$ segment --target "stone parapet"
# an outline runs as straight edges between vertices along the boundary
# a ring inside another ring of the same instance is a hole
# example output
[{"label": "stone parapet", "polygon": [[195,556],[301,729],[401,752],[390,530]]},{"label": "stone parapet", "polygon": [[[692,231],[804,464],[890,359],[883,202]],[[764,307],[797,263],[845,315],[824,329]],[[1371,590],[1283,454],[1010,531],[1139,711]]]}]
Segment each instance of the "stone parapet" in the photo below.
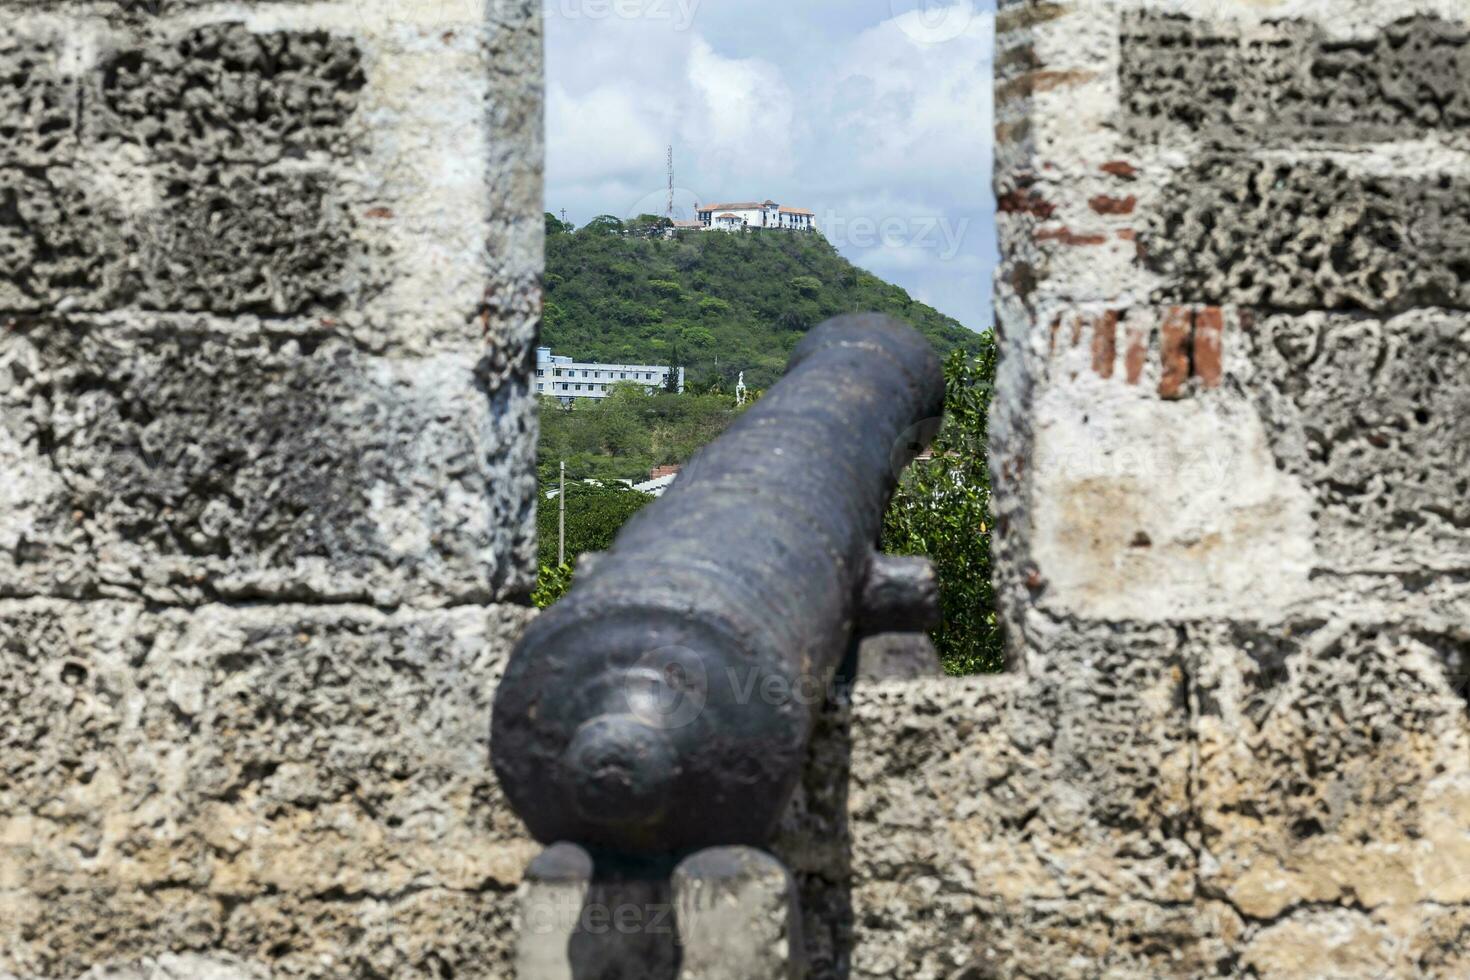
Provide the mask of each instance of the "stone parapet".
[{"label": "stone parapet", "polygon": [[0,1],[0,469],[0,936],[0,974],[24,977],[480,976],[506,976],[511,896],[532,850],[501,802],[487,763],[489,698],[534,579],[534,397],[530,385],[542,266],[540,10],[515,0]]},{"label": "stone parapet", "polygon": [[[1121,673],[1092,674],[1100,660],[1129,665],[1127,700],[1157,689],[1153,713],[1133,706],[1129,738],[1067,763],[1054,777],[1087,805],[1090,842],[1074,861],[1042,861],[1039,889],[996,906],[1012,922],[1034,922],[1070,906],[1066,945],[1107,975],[1452,976],[1462,972],[1470,861],[1465,699],[1470,535],[1466,498],[1470,348],[1470,230],[1459,205],[1470,170],[1470,26],[1462,4],[1110,0],[1001,3],[997,16],[997,194],[1003,258],[996,299],[1003,356],[992,430],[998,588],[1021,686],[1082,674],[1114,706]],[[1095,837],[1134,794],[1130,778],[1151,769],[1155,750],[1179,762],[1177,809],[1151,804],[1129,824],[1130,845],[1108,852]],[[1048,727],[1102,737],[1104,716],[1090,700],[1058,703]],[[993,827],[1005,859],[1038,852],[1036,842]],[[1177,893],[1158,891],[1158,855],[1167,853]],[[1067,884],[1077,869],[1090,866],[1107,884]],[[1048,975],[1092,975],[1056,959]],[[1070,899],[1105,898],[1084,915]],[[1033,826],[1058,811],[1041,805]]]}]

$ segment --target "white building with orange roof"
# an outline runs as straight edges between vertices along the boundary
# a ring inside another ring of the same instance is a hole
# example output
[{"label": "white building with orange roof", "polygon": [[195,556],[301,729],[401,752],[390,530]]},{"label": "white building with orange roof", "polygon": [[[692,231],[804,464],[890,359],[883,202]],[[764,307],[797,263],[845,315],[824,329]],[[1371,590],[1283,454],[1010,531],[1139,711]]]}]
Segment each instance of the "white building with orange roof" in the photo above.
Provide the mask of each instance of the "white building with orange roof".
[{"label": "white building with orange roof", "polygon": [[695,205],[699,223],[704,230],[719,230],[732,231],[769,229],[782,230],[809,231],[815,230],[814,212],[806,209],[783,206],[771,200],[761,202],[751,201]]}]

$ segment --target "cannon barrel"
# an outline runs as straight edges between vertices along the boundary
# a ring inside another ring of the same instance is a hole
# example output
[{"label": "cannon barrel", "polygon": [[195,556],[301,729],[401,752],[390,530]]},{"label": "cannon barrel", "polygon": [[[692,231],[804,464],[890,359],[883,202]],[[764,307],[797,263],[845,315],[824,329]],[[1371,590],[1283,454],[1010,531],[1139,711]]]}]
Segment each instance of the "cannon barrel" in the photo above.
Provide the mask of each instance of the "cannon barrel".
[{"label": "cannon barrel", "polygon": [[943,374],[931,345],[913,329],[889,317],[868,314],[836,318],[812,330],[794,349],[785,377],[686,467],[666,493],[630,520],[609,551],[583,566],[570,593],[533,622],[513,652],[494,701],[492,763],[510,802],[535,837],[638,855],[678,854],[709,846],[763,843],[770,837],[798,781],[813,720],[856,634],[923,627],[938,613],[933,574],[922,561],[883,558],[875,553],[882,517],[901,471],[932,435],[943,403]]}]

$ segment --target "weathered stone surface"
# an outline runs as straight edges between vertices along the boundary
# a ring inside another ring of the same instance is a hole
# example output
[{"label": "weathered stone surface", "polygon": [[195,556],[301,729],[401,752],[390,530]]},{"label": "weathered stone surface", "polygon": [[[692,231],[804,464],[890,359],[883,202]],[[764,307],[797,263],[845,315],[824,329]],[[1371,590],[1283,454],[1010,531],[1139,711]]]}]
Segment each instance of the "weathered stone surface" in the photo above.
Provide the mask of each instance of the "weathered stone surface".
[{"label": "weathered stone surface", "polygon": [[1279,465],[1302,480],[1315,496],[1318,550],[1322,564],[1335,570],[1388,573],[1462,573],[1470,556],[1470,318],[1431,309],[1383,319],[1322,314],[1261,317],[1258,329],[1244,336],[1257,402]]},{"label": "weathered stone surface", "polygon": [[[146,309],[282,315],[342,307],[347,265],[355,261],[351,215],[327,162],[348,156],[346,127],[363,83],[359,53],[348,38],[293,32],[257,35],[239,24],[214,24],[171,37],[111,38],[85,74],[62,74],[60,67],[76,51],[56,32],[20,32],[12,50],[0,53],[15,74],[38,73],[44,88],[13,108],[23,137],[0,155],[0,182],[6,262],[0,282],[0,314],[26,314],[58,309],[98,311],[134,306]],[[54,103],[65,100],[68,119]]]},{"label": "weathered stone surface", "polygon": [[[1195,624],[1144,629],[1031,625],[1038,650],[1029,676],[857,685],[843,726],[827,726],[814,750],[805,798],[789,815],[780,851],[832,905],[807,914],[820,954],[823,930],[851,929],[850,961],[818,960],[814,976],[1161,977],[1236,976],[1251,962],[1262,976],[1452,977],[1470,965],[1463,934],[1470,917],[1470,728],[1464,703],[1464,635],[1367,622],[1346,628],[1308,621],[1289,624]],[[852,780],[841,812],[813,800],[812,787]]]},{"label": "weathered stone surface", "polygon": [[1464,634],[1429,632],[1422,627],[1304,623],[1260,632],[1235,626],[1214,642],[1202,637],[1198,696],[1200,769],[1197,780],[1203,846],[1213,857],[1200,882],[1253,920],[1270,921],[1299,906],[1340,903],[1369,911],[1427,903],[1470,903],[1470,838],[1463,829],[1470,802],[1463,664],[1456,662]]},{"label": "weathered stone surface", "polygon": [[1452,20],[1424,14],[1402,17],[1378,33],[1347,40],[1332,35],[1325,25],[1293,19],[1271,21],[1248,30],[1239,24],[1198,18],[1201,8],[1186,5],[1182,14],[1167,15],[1157,10],[1129,12],[1122,20],[1120,81],[1129,130],[1140,138],[1160,137],[1288,146],[1302,142],[1339,141],[1354,143],[1411,139],[1436,130],[1449,132],[1470,127],[1470,28]]},{"label": "weathered stone surface", "polygon": [[[1466,369],[1470,364],[1462,211],[1470,28],[1463,6],[1444,2],[1081,0],[1065,4],[1014,0],[997,12],[997,191],[1003,258],[997,301],[1003,352],[992,430],[999,592],[1020,676],[983,711],[941,699],[924,713],[986,718],[994,743],[1040,710],[1058,732],[1087,732],[1090,754],[1040,784],[1103,807],[1130,786],[1133,764],[1173,731],[1183,791],[1162,839],[1176,846],[1177,895],[1149,888],[1160,831],[1139,820],[1113,849],[1092,842],[1063,856],[1050,843],[1048,798],[1024,827],[986,826],[991,867],[957,867],[946,856],[909,873],[943,904],[960,895],[954,929],[859,932],[854,962],[871,943],[900,976],[1095,976],[1450,977],[1465,973],[1470,841],[1465,555]],[[1055,676],[1089,669],[1101,648],[1155,678],[1176,670],[1178,694],[1157,718],[1134,706],[1141,746],[1099,739],[1113,722],[1085,700],[1047,704],[1031,692]],[[1017,864],[1040,857],[1033,879],[1055,890],[993,898],[990,881],[1027,881]],[[974,788],[959,806],[990,809],[1011,778],[952,780]],[[852,839],[893,840],[890,826],[864,827],[853,810]],[[956,826],[932,803],[914,824]],[[893,922],[910,921],[920,907],[916,887]],[[944,769],[925,756],[913,768],[930,781]],[[1057,635],[1089,638],[1059,657]],[[865,732],[860,689],[852,725]],[[1068,884],[1098,874],[1104,886]]]},{"label": "weathered stone surface", "polygon": [[144,953],[227,951],[283,976],[400,975],[446,967],[459,976],[503,977],[510,952],[503,931],[512,916],[511,894],[535,849],[503,804],[488,765],[488,716],[494,684],[526,612],[512,606],[386,615],[358,606],[222,608],[156,613],[130,602],[0,601],[0,716],[0,967],[26,976],[76,976],[92,965],[129,962]]},{"label": "weathered stone surface", "polygon": [[268,598],[426,605],[487,601],[528,591],[533,549],[529,516],[535,487],[521,420],[532,409],[524,383],[498,389],[479,358],[445,355],[415,361],[367,357],[340,340],[238,335],[202,324],[165,323],[149,328],[73,323],[67,326],[41,325],[0,335],[0,456],[12,461],[23,482],[11,490],[23,516],[0,531],[0,594],[141,596],[165,603]]},{"label": "weathered stone surface", "polygon": [[0,76],[8,80],[0,151],[0,321],[65,311],[149,311],[266,317],[288,331],[328,331],[374,351],[419,354],[489,343],[495,352],[530,344],[539,312],[540,220],[539,46],[534,12],[513,1],[446,0],[415,8],[389,0],[290,4],[258,1],[205,13],[206,3],[10,3],[0,47]]},{"label": "weathered stone surface", "polygon": [[[1049,626],[1046,637],[1053,659],[1034,665],[1031,679],[934,680],[857,689],[854,697],[849,820],[852,848],[851,896],[854,913],[853,976],[948,976],[969,964],[986,965],[1003,975],[1084,975],[1068,963],[1085,956],[1090,971],[1107,972],[1161,961],[1146,952],[1152,944],[1184,938],[1186,918],[1170,911],[1195,899],[1194,853],[1191,847],[1189,719],[1177,710],[1187,678],[1172,628],[1120,631]],[[1204,953],[1186,946],[1184,964],[1202,965]]]},{"label": "weathered stone surface", "polygon": [[507,976],[511,966],[512,894],[533,848],[501,802],[487,763],[489,697],[507,649],[528,616],[518,605],[533,577],[534,403],[526,384],[539,309],[542,238],[539,9],[516,0],[209,2],[202,0],[0,0],[0,468],[0,838],[0,976],[71,977]]},{"label": "weathered stone surface", "polygon": [[1470,193],[1470,168],[1445,165],[1422,175],[1383,174],[1329,157],[1304,160],[1202,156],[1172,178],[1138,240],[1150,268],[1160,273],[1168,284],[1158,289],[1158,300],[1237,304],[1269,310],[1343,309],[1394,312],[1420,307],[1470,308],[1470,219],[1461,205]]},{"label": "weathered stone surface", "polygon": [[672,874],[672,893],[682,954],[678,980],[802,980],[806,977],[796,885],[789,871],[771,855],[749,847],[726,847],[701,850],[681,861]]}]

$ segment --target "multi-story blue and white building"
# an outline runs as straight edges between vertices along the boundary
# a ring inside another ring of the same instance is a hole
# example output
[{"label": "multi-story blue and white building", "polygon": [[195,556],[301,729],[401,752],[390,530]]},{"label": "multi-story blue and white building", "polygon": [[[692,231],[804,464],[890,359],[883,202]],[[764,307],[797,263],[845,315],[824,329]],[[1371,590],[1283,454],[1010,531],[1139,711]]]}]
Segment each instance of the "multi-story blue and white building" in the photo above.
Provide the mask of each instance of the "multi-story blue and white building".
[{"label": "multi-story blue and white building", "polygon": [[[575,362],[572,357],[554,355],[550,347],[539,347],[537,351],[536,378],[536,393],[557,398],[565,405],[582,398],[605,398],[618,383],[638,383],[650,392],[665,387],[671,369],[667,366]],[[681,366],[677,371],[677,390],[682,394],[685,386],[685,371]]]}]

